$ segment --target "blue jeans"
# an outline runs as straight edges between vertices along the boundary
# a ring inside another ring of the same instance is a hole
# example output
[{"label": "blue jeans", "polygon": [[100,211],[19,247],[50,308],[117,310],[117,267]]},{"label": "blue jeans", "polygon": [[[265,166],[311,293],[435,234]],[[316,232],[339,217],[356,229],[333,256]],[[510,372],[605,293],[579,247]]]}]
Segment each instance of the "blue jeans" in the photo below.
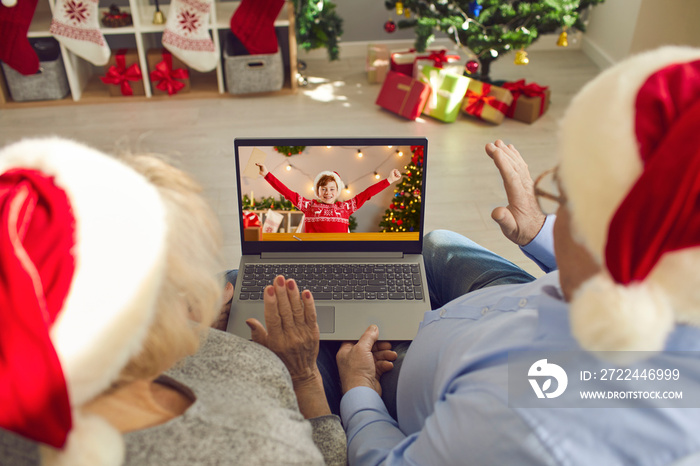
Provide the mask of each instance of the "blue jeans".
[{"label": "blue jeans", "polygon": [[[527,283],[535,278],[519,267],[461,235],[447,230],[436,230],[425,235],[423,254],[426,268],[430,299],[432,309],[438,309],[452,300],[472,291],[496,285]],[[339,414],[342,391],[335,357],[341,343],[336,341],[321,341],[317,364],[323,378],[325,391],[331,410],[335,414]],[[396,391],[400,369],[410,342],[393,342],[393,348],[398,354],[398,358],[394,363],[394,368],[381,377],[382,397],[391,415],[396,419]],[[227,272],[227,279],[235,286],[237,270]]]},{"label": "blue jeans", "polygon": [[[436,230],[425,235],[423,254],[426,268],[431,307],[434,310],[463,295],[475,290],[497,285],[526,283],[532,281],[534,277],[509,261],[480,246],[462,235],[446,230]],[[323,377],[326,394],[332,412],[338,415],[342,392],[335,357],[341,342],[322,341],[317,364]],[[381,377],[382,397],[391,415],[396,419],[396,388],[401,367],[410,342],[394,342],[393,349],[397,352],[399,357],[394,363],[394,368]]]}]

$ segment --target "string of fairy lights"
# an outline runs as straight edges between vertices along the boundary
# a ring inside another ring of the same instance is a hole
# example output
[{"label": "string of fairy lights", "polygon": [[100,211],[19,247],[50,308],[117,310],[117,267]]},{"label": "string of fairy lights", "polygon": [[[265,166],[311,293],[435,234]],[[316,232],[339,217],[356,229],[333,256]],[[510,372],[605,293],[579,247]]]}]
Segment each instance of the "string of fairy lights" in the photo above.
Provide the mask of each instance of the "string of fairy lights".
[{"label": "string of fairy lights", "polygon": [[[346,194],[350,194],[352,185],[363,179],[370,177],[378,181],[382,178],[381,167],[393,157],[403,157],[406,152],[406,150],[392,146],[386,146],[389,152],[384,159],[373,168],[366,173],[348,182],[344,181]],[[310,191],[315,192],[315,188],[313,185],[314,178],[316,174],[311,175],[288,160],[284,160],[268,170],[272,172],[276,171],[281,167],[288,172],[294,170],[303,175],[308,179],[311,184]],[[365,155],[364,151],[370,147],[375,146],[355,147],[336,146],[345,149],[356,150],[356,159],[363,159]],[[330,150],[334,146],[325,146]]]}]

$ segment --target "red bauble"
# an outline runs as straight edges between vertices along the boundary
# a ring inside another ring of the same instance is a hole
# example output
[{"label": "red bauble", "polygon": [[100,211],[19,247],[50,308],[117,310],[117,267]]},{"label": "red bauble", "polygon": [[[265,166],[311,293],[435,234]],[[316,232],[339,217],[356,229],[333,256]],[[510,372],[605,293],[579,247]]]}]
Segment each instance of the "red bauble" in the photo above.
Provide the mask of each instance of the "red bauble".
[{"label": "red bauble", "polygon": [[402,220],[398,220],[397,223],[397,225],[400,225],[398,226],[402,225],[403,221]]},{"label": "red bauble", "polygon": [[479,64],[476,60],[471,60],[467,62],[466,66],[465,66],[468,73],[471,74],[476,73],[479,68]]},{"label": "red bauble", "polygon": [[393,33],[396,29],[396,25],[393,20],[389,20],[384,24],[384,28],[387,33]]}]

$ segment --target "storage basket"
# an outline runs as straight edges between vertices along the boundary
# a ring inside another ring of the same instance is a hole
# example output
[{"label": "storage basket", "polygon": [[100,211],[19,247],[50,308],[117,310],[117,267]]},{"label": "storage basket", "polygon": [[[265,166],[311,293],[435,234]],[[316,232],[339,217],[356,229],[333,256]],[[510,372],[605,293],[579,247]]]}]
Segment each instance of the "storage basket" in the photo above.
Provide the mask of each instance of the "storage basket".
[{"label": "storage basket", "polygon": [[224,62],[226,86],[229,93],[234,94],[243,94],[278,91],[282,88],[284,81],[284,73],[283,62],[280,49],[274,54],[252,55],[234,55],[234,44],[233,40],[228,40],[224,53]]},{"label": "storage basket", "polygon": [[40,61],[40,69],[36,74],[24,76],[3,62],[2,66],[10,96],[15,101],[34,101],[62,99],[68,95],[70,90],[58,42],[52,38],[30,39],[30,43],[37,53]]}]

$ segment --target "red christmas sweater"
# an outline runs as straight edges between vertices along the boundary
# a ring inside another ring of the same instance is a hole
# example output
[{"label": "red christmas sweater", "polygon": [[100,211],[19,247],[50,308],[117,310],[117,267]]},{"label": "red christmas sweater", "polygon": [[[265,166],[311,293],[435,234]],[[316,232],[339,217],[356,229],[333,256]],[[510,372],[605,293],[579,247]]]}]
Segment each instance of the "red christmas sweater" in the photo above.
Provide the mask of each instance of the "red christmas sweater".
[{"label": "red christmas sweater", "polygon": [[385,179],[371,186],[348,201],[338,202],[331,204],[326,204],[316,200],[310,200],[289,189],[270,172],[265,177],[266,181],[297,208],[305,214],[304,224],[307,233],[339,233],[348,232],[350,215],[359,209],[369,199],[389,186],[389,182]]}]

